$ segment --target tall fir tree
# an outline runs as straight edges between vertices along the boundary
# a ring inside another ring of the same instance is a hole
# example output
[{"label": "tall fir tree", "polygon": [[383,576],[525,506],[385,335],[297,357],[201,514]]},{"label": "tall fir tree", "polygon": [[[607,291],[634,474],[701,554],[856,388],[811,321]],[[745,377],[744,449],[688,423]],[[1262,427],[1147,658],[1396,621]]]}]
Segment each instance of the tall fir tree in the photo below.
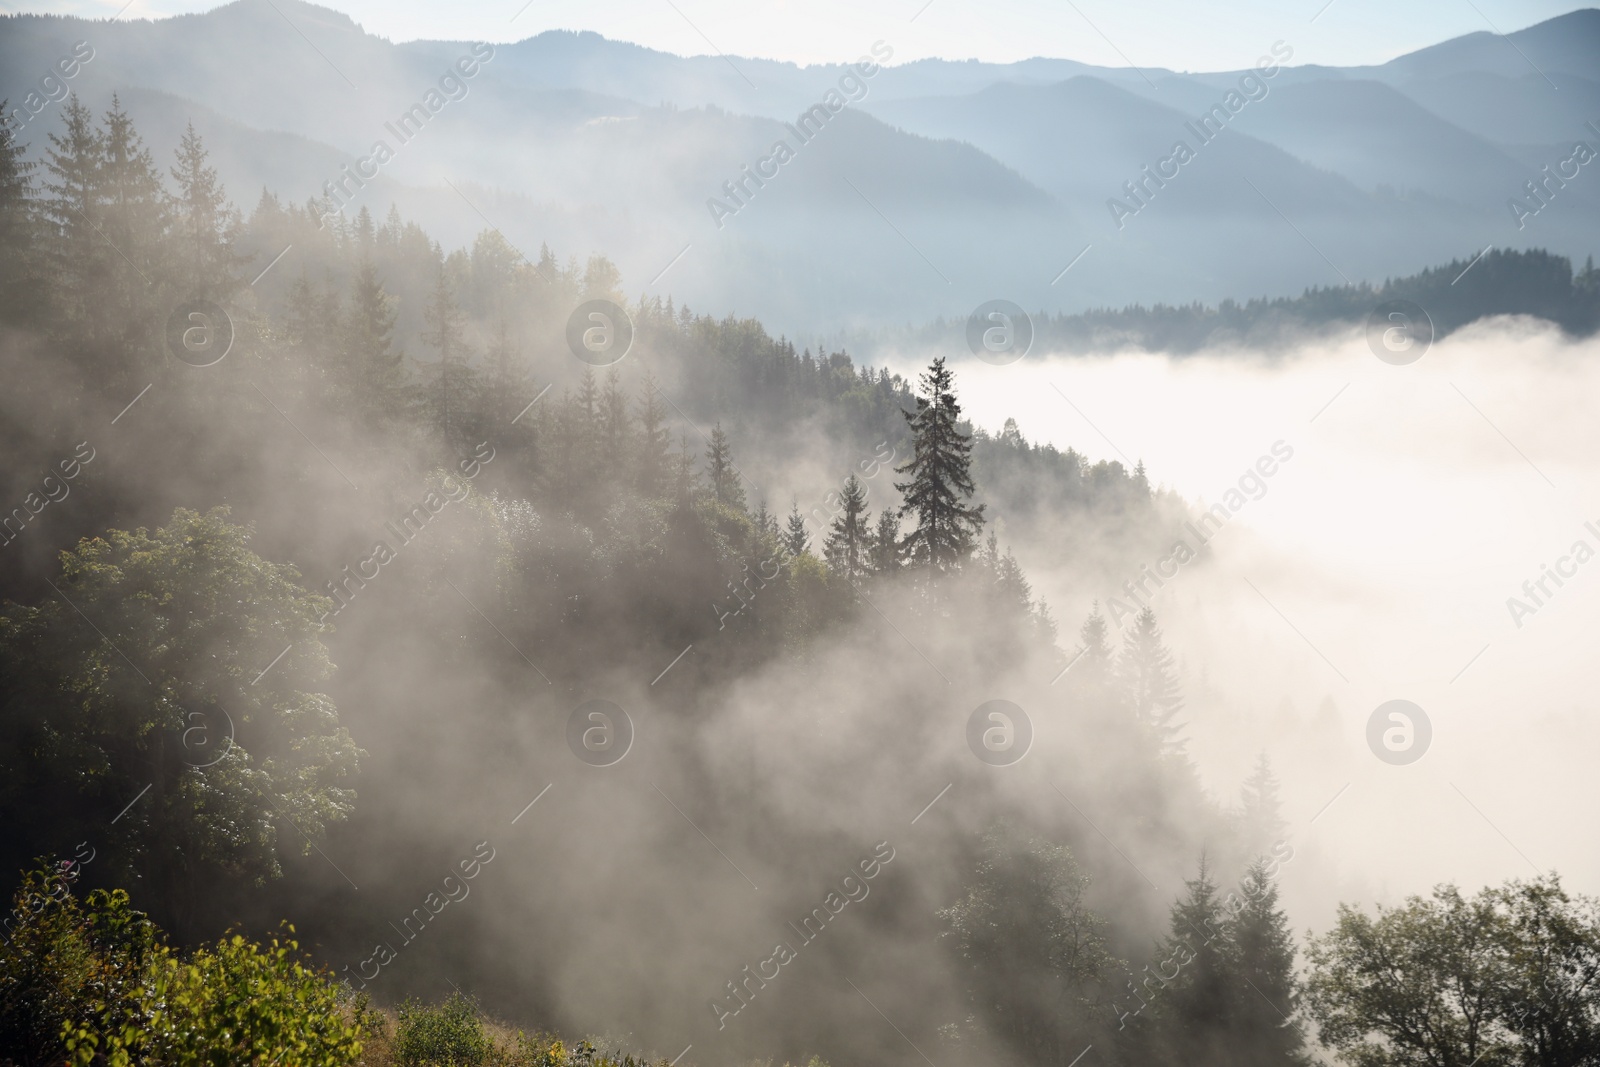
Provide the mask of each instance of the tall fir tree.
[{"label": "tall fir tree", "polygon": [[643,379],[640,398],[637,403],[637,416],[639,424],[637,475],[637,487],[648,499],[666,495],[668,474],[670,467],[670,433],[665,424],[666,414],[661,402],[661,395],[653,375],[646,371]]},{"label": "tall fir tree", "polygon": [[874,573],[882,575],[892,574],[899,569],[901,557],[899,519],[892,509],[885,508],[880,513],[874,529],[871,552],[871,562]]},{"label": "tall fir tree", "polygon": [[39,215],[34,197],[33,173],[38,163],[26,158],[26,148],[17,138],[7,101],[0,100],[0,248],[5,251],[0,257],[0,321],[18,325],[34,325],[47,315],[42,298],[45,292],[40,253],[44,245]]},{"label": "tall fir tree", "polygon": [[895,472],[909,476],[895,487],[904,495],[900,515],[915,515],[917,525],[903,540],[902,552],[910,564],[940,572],[959,568],[973,551],[984,520],[984,506],[969,507],[965,503],[975,492],[970,470],[971,437],[959,429],[961,411],[953,390],[953,375],[940,356],[920,378],[921,394],[916,401],[917,411],[904,413],[913,435],[913,456]]},{"label": "tall fir tree", "polygon": [[710,491],[717,502],[741,512],[746,509],[747,503],[740,476],[732,461],[731,448],[728,438],[718,422],[713,429],[706,457],[708,462],[706,470],[710,483]]},{"label": "tall fir tree", "polygon": [[824,545],[824,556],[834,572],[854,581],[870,573],[872,532],[868,524],[867,489],[856,475],[850,474],[840,495],[840,512],[833,522]]},{"label": "tall fir tree", "polygon": [[78,329],[94,331],[96,294],[105,280],[106,256],[113,254],[98,231],[102,209],[98,191],[105,152],[103,135],[95,127],[91,112],[75,95],[70,95],[62,109],[62,131],[47,133],[50,145],[44,162],[47,174],[41,206],[45,220],[58,237],[51,244],[50,289],[60,310],[53,320],[61,326],[80,324]]},{"label": "tall fir tree", "polygon": [[187,126],[176,153],[176,164],[170,172],[178,187],[174,200],[179,230],[180,268],[186,293],[215,300],[229,298],[238,282],[233,273],[244,260],[232,247],[231,239],[238,217],[229,204],[215,168],[210,165],[208,152],[191,122]]},{"label": "tall fir tree", "polygon": [[1298,985],[1294,971],[1295,945],[1286,915],[1278,906],[1278,891],[1266,859],[1260,857],[1250,865],[1240,885],[1241,904],[1226,920],[1225,928],[1232,955],[1233,982],[1227,1043],[1236,1064],[1246,1067],[1307,1064],[1303,1031],[1291,1021],[1299,1007]]},{"label": "tall fir tree", "polygon": [[784,546],[790,555],[797,557],[806,553],[810,546],[810,536],[796,499],[792,503],[791,511],[788,517],[784,534]]},{"label": "tall fir tree", "polygon": [[626,395],[622,388],[619,372],[612,367],[607,373],[599,404],[598,446],[604,475],[609,483],[621,483],[631,468],[630,439],[631,430]]},{"label": "tall fir tree", "polygon": [[404,354],[394,344],[393,335],[396,319],[393,301],[382,286],[376,268],[369,258],[363,258],[352,285],[351,301],[343,323],[343,356],[338,377],[342,390],[368,418],[381,418],[398,414]]},{"label": "tall fir tree", "polygon": [[425,328],[421,340],[439,353],[436,383],[432,404],[435,423],[447,444],[458,444],[459,431],[465,420],[466,398],[466,362],[462,337],[465,321],[443,263],[439,261],[432,295],[424,311]]},{"label": "tall fir tree", "polygon": [[[1172,1064],[1193,1064],[1199,1067],[1224,1067],[1232,1064],[1228,1042],[1234,983],[1226,925],[1227,916],[1204,855],[1195,878],[1185,882],[1185,895],[1173,904],[1170,916],[1170,933],[1162,949],[1177,968],[1177,974],[1155,991],[1155,1029],[1163,1057]],[[1164,974],[1164,961],[1156,970]]]},{"label": "tall fir tree", "polygon": [[1164,751],[1178,751],[1184,746],[1180,737],[1181,725],[1174,720],[1184,706],[1170,651],[1166,648],[1153,610],[1146,606],[1140,612],[1124,638],[1124,646],[1117,665],[1118,678],[1126,704]]},{"label": "tall fir tree", "polygon": [[1287,826],[1281,815],[1280,785],[1266,753],[1261,752],[1251,774],[1241,789],[1240,830],[1247,857],[1255,858],[1272,848],[1274,844],[1282,840]]}]

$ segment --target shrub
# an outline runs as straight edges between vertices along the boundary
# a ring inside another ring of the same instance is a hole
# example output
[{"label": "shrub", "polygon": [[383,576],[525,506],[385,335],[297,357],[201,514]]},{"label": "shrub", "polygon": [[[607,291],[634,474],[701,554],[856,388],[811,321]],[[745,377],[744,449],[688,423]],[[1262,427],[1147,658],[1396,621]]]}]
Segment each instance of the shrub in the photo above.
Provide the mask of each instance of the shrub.
[{"label": "shrub", "polygon": [[485,1063],[493,1050],[493,1043],[487,1034],[472,1003],[457,992],[440,1005],[430,1006],[408,1001],[399,1011],[394,1046],[395,1060],[401,1067],[479,1067]]}]

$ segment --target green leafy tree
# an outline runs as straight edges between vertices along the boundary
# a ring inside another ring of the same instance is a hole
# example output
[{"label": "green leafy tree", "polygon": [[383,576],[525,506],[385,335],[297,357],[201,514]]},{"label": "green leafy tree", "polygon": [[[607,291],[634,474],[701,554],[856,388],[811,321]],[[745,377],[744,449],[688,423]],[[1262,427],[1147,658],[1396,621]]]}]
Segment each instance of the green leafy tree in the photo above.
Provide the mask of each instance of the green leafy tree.
[{"label": "green leafy tree", "polygon": [[976,864],[955,904],[940,911],[975,1024],[1030,1062],[1066,1064],[1095,1038],[1099,1009],[1097,989],[1115,964],[1107,946],[1106,925],[1083,901],[1089,881],[1065,846],[1025,835],[1002,824],[984,832]]},{"label": "green leafy tree", "polygon": [[1307,1008],[1318,1026],[1320,1039],[1354,1067],[1506,1067],[1517,1062],[1495,1018],[1505,991],[1518,985],[1502,950],[1505,943],[1503,922],[1490,895],[1468,900],[1454,885],[1436,887],[1430,899],[1414,896],[1398,907],[1378,907],[1375,918],[1342,904],[1333,930],[1311,941],[1307,953],[1312,968],[1306,991]]},{"label": "green leafy tree", "polygon": [[895,471],[909,477],[895,486],[904,495],[900,515],[915,515],[917,525],[902,542],[902,554],[912,565],[942,571],[958,568],[974,549],[983,523],[984,506],[968,507],[964,502],[976,491],[970,472],[971,438],[959,429],[961,411],[953,391],[953,375],[940,357],[920,378],[921,394],[916,401],[916,411],[904,413],[913,435],[913,456]]},{"label": "green leafy tree", "polygon": [[118,878],[144,877],[153,901],[181,923],[191,914],[200,883],[225,877],[253,883],[277,876],[283,847],[310,848],[301,832],[316,838],[351,813],[355,796],[347,784],[361,756],[320,686],[332,670],[321,640],[329,599],[303,590],[294,567],[266,562],[249,549],[251,529],[228,523],[226,508],[202,515],[182,508],[159,530],[111,531],[62,554],[56,594],[35,607],[9,605],[0,617],[0,763],[4,768],[0,805],[26,831],[15,836],[32,852],[54,840],[85,838],[120,808]]}]

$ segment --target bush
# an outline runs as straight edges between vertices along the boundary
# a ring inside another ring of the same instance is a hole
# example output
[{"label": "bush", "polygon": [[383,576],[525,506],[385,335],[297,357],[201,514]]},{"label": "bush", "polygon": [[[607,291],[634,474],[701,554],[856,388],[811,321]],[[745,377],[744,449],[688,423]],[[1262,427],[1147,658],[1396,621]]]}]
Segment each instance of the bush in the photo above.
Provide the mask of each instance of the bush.
[{"label": "bush", "polygon": [[5,938],[0,947],[0,1049],[23,1064],[60,1062],[63,1056],[62,1033],[96,1015],[119,1028],[136,1017],[141,978],[158,945],[159,930],[131,906],[124,890],[94,890],[81,903],[70,889],[75,876],[71,867],[52,866],[41,861],[41,867],[25,873],[4,926]]},{"label": "bush", "polygon": [[24,875],[0,947],[0,1050],[23,1065],[72,1063],[76,1067],[130,1067],[134,1064],[159,1064],[163,1067],[231,1067],[272,1063],[276,1067],[346,1067],[357,1063],[371,1018],[363,1000],[350,1004],[330,976],[307,965],[287,925],[286,934],[263,947],[236,934],[185,956],[167,947],[157,926],[131,907],[124,890],[94,890],[81,901],[71,892],[71,869],[43,866]]},{"label": "bush", "polygon": [[493,1045],[472,1003],[457,992],[442,1004],[430,1006],[408,1001],[400,1010],[394,1045],[395,1061],[402,1067],[479,1067],[485,1063],[493,1050]]}]

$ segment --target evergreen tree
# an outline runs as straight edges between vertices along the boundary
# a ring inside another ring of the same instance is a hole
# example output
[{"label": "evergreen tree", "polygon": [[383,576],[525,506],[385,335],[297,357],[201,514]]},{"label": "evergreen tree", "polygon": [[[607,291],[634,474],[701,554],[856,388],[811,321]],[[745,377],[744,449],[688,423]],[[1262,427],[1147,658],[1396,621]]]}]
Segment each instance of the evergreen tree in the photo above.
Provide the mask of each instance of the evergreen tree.
[{"label": "evergreen tree", "polygon": [[1136,717],[1153,735],[1165,751],[1181,749],[1182,743],[1178,736],[1181,726],[1173,721],[1183,706],[1170,652],[1166,649],[1153,610],[1145,606],[1124,638],[1124,646],[1117,668],[1125,701]]},{"label": "evergreen tree", "polygon": [[713,428],[710,441],[710,448],[706,455],[708,462],[707,471],[710,481],[710,489],[715,500],[724,505],[743,512],[747,505],[740,477],[732,462],[731,451],[727,436],[721,429],[719,421]]},{"label": "evergreen tree", "polygon": [[0,100],[0,251],[0,321],[32,325],[44,316],[41,298],[43,291],[42,266],[38,258],[42,238],[31,175],[38,165],[25,157],[25,148],[16,138],[7,101]]},{"label": "evergreen tree", "polygon": [[984,506],[968,507],[962,502],[971,497],[975,489],[970,472],[971,437],[959,431],[960,409],[953,391],[953,376],[940,356],[920,378],[922,393],[916,400],[917,411],[904,413],[914,438],[912,458],[895,472],[908,475],[907,481],[895,485],[905,499],[899,514],[916,516],[917,527],[903,540],[902,552],[910,564],[944,571],[956,568],[971,554],[983,522]]},{"label": "evergreen tree", "polygon": [[1079,641],[1081,648],[1072,670],[1080,685],[1093,689],[1104,686],[1110,678],[1113,667],[1113,655],[1109,644],[1107,623],[1095,600],[1091,612],[1079,629]]},{"label": "evergreen tree", "polygon": [[639,454],[637,469],[639,490],[648,498],[664,495],[669,467],[670,432],[665,425],[665,411],[661,403],[661,394],[652,375],[646,371],[642,386],[642,394],[636,407],[641,432],[638,440]]},{"label": "evergreen tree", "polygon": [[1226,933],[1232,953],[1233,986],[1228,1045],[1234,1058],[1232,1062],[1250,1067],[1255,1065],[1304,1064],[1304,1034],[1290,1020],[1299,1007],[1298,985],[1294,973],[1295,948],[1287,917],[1278,907],[1278,890],[1265,859],[1258,858],[1250,865],[1239,889],[1244,901],[1226,923]]},{"label": "evergreen tree", "polygon": [[837,573],[853,581],[871,572],[871,532],[868,525],[867,492],[865,485],[852,473],[847,479],[841,495],[841,512],[832,524],[829,535],[824,545],[824,555],[831,568]]},{"label": "evergreen tree", "polygon": [[171,173],[178,186],[175,202],[179,223],[181,268],[186,292],[218,299],[229,296],[236,282],[232,272],[243,260],[230,247],[230,233],[237,221],[203,143],[190,121],[177,150],[177,162]]},{"label": "evergreen tree", "polygon": [[397,414],[397,395],[401,384],[403,352],[394,347],[393,336],[396,318],[393,302],[384,289],[372,262],[364,257],[354,280],[349,311],[343,322],[343,358],[339,374],[342,390],[370,417]]},{"label": "evergreen tree", "polygon": [[433,402],[435,422],[448,444],[455,444],[458,436],[457,429],[463,420],[465,404],[465,363],[461,338],[465,321],[442,263],[437,268],[434,290],[424,313],[425,328],[421,339],[439,353],[437,381]]},{"label": "evergreen tree", "polygon": [[880,513],[873,535],[871,551],[871,562],[874,573],[882,575],[891,574],[899,568],[901,555],[898,517],[892,509],[885,508]]},{"label": "evergreen tree", "polygon": [[97,289],[104,276],[106,254],[113,254],[95,228],[102,210],[97,193],[104,156],[104,138],[94,126],[91,112],[73,94],[62,108],[62,133],[50,132],[45,164],[48,175],[42,207],[44,217],[58,238],[54,241],[51,264],[52,287],[62,312],[55,321],[63,325],[74,323],[92,332]]},{"label": "evergreen tree", "polygon": [[775,543],[780,540],[780,529],[775,515],[769,510],[764,496],[759,503],[757,512],[753,518],[753,523],[759,535]]},{"label": "evergreen tree", "polygon": [[608,481],[620,481],[629,467],[629,436],[630,430],[626,395],[622,390],[619,373],[612,367],[607,373],[605,384],[600,398],[598,434],[601,465]]},{"label": "evergreen tree", "polygon": [[1282,817],[1279,783],[1264,752],[1259,755],[1253,772],[1243,785],[1241,801],[1241,832],[1248,855],[1253,858],[1261,855],[1282,839],[1287,827]]},{"label": "evergreen tree", "polygon": [[1177,974],[1164,981],[1154,993],[1156,1034],[1168,1061],[1205,1067],[1233,1065],[1227,1038],[1233,997],[1233,978],[1224,909],[1203,855],[1196,878],[1185,882],[1186,894],[1172,905],[1169,936],[1163,947],[1164,960],[1156,969],[1164,980],[1169,967],[1176,967]]},{"label": "evergreen tree", "polygon": [[791,512],[788,517],[784,538],[784,546],[790,555],[797,557],[806,553],[810,545],[810,538],[804,518],[799,510],[797,498],[792,504]]}]

